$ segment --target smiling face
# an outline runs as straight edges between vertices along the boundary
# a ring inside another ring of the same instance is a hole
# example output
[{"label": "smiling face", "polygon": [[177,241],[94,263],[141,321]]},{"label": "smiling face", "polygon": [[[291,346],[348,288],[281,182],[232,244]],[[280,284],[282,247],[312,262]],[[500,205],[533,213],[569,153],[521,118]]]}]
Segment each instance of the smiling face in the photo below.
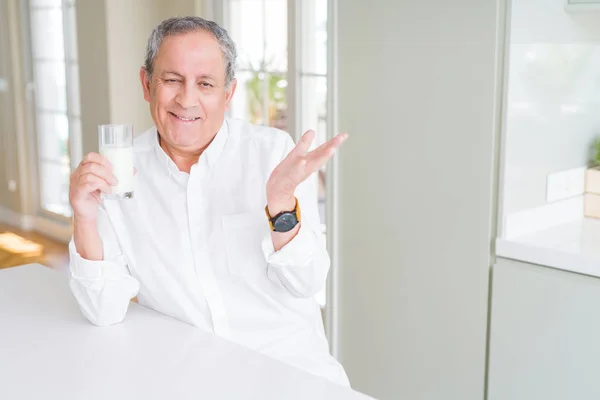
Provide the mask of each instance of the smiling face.
[{"label": "smiling face", "polygon": [[161,43],[153,65],[154,70],[150,82],[145,68],[140,71],[145,100],[149,102],[152,117],[164,144],[181,152],[192,154],[202,152],[210,143],[223,124],[225,113],[229,106],[236,84],[235,80],[225,87],[226,76],[225,59],[216,39],[210,32],[197,31],[166,37]]}]

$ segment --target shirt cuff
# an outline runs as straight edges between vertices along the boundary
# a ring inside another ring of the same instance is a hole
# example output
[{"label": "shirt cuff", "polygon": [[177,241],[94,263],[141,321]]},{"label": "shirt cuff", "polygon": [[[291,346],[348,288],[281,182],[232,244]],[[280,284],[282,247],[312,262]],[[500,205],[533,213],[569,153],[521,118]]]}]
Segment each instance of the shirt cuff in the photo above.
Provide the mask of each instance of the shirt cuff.
[{"label": "shirt cuff", "polygon": [[130,276],[126,259],[124,255],[119,255],[109,260],[94,261],[82,258],[75,248],[74,240],[72,239],[69,244],[70,262],[70,269],[71,273],[75,278],[86,279],[119,280],[126,276]]},{"label": "shirt cuff", "polygon": [[295,237],[278,251],[275,251],[271,236],[271,232],[263,239],[262,244],[263,254],[267,263],[271,265],[284,267],[289,266],[304,266],[308,265],[313,261],[315,250],[317,246],[317,239],[314,232],[308,227],[301,225],[300,229]]}]

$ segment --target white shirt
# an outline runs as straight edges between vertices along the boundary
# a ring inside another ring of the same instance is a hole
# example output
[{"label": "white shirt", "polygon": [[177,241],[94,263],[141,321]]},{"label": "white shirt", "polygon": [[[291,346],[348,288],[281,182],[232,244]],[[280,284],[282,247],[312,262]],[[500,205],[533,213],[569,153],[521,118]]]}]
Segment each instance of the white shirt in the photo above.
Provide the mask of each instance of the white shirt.
[{"label": "white shirt", "polygon": [[304,182],[295,191],[301,208],[301,226],[295,238],[278,251],[274,251],[269,224],[264,210],[266,203],[266,183],[271,172],[293,147],[294,143],[288,134],[272,128],[257,126],[238,120],[227,119],[213,141],[188,173],[180,171],[159,145],[156,127],[135,138],[134,151],[134,198],[120,200],[106,199],[99,208],[98,229],[103,242],[104,261],[90,261],[78,256],[72,239],[70,246],[70,285],[83,313],[93,323],[101,326],[121,322],[125,316],[130,299],[136,296],[140,304],[344,385],[349,385],[343,368],[329,353],[319,306],[314,297],[324,286],[330,262],[320,230],[316,191],[313,178]]}]

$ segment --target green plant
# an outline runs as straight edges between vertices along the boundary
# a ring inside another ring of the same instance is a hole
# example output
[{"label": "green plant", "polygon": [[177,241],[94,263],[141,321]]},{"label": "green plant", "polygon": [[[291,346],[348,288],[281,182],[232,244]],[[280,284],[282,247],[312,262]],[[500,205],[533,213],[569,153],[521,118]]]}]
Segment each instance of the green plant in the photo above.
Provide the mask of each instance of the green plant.
[{"label": "green plant", "polygon": [[[242,63],[246,69],[250,71],[251,77],[245,83],[248,108],[248,115],[251,122],[258,124],[268,124],[274,120],[282,117],[282,112],[286,107],[286,87],[287,85],[285,73],[264,72],[276,69],[273,60],[261,59],[258,65],[254,65],[250,62]],[[263,121],[267,115],[267,121]]]},{"label": "green plant", "polygon": [[[278,110],[285,108],[286,100],[286,90],[281,81],[285,81],[285,77],[281,75],[277,75],[258,71],[252,71],[252,78],[247,81],[246,85],[250,118],[253,123],[263,123],[268,121],[263,121],[264,111],[264,107],[267,106],[267,113],[270,117]],[[266,100],[264,97],[264,91],[266,85]]]},{"label": "green plant", "polygon": [[600,166],[600,138],[598,138],[594,141],[593,146],[593,152],[592,167],[596,167]]}]

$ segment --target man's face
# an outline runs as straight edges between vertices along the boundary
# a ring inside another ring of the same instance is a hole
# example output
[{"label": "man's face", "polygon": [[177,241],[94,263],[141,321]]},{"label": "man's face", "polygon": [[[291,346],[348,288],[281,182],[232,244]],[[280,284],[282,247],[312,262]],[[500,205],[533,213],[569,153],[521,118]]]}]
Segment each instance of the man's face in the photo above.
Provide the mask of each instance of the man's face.
[{"label": "man's face", "polygon": [[197,151],[206,147],[223,124],[225,111],[229,108],[230,101],[235,89],[235,79],[227,89],[225,83],[225,61],[218,43],[212,34],[204,31],[198,31],[164,38],[154,62],[154,69],[151,82],[148,82],[148,77],[144,68],[139,72],[144,90],[144,97],[150,104],[151,115],[163,140],[169,145],[184,151]]}]

